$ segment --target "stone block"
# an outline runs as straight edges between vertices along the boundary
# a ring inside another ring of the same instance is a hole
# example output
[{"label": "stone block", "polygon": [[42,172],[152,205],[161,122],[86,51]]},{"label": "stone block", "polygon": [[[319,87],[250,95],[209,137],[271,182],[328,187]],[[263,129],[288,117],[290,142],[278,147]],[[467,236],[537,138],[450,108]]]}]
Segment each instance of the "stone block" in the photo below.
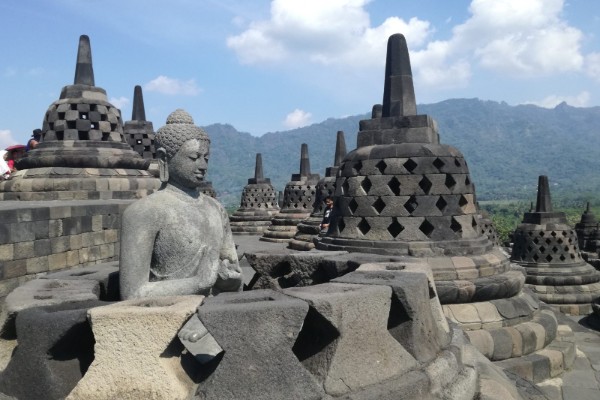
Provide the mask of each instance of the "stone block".
[{"label": "stone block", "polygon": [[64,251],[63,253],[53,254],[48,255],[48,266],[50,271],[66,268],[67,261],[66,260],[66,254]]},{"label": "stone block", "polygon": [[392,288],[392,298],[388,324],[388,329],[394,338],[416,359],[420,362],[425,362],[433,359],[450,339],[449,336],[436,320],[433,314],[431,305],[432,299],[439,303],[425,273],[401,271],[355,271],[334,280],[334,282],[373,285],[384,285]]},{"label": "stone block", "polygon": [[27,274],[33,274],[48,271],[49,267],[48,259],[47,255],[42,257],[30,258],[26,259],[26,270]]},{"label": "stone block", "polygon": [[3,393],[21,399],[60,399],[66,397],[86,371],[94,357],[94,338],[87,320],[88,308],[104,304],[98,301],[89,301],[56,305],[48,307],[34,308],[21,311],[16,319],[16,328],[18,344],[9,363],[0,376],[0,385]]},{"label": "stone block", "polygon": [[[299,358],[307,369],[320,381],[328,394],[335,396],[344,394],[404,373],[416,367],[417,363],[414,357],[393,338],[387,329],[391,303],[391,287],[376,285],[358,285],[330,283],[310,287],[285,289],[284,293],[307,301],[311,308],[304,329],[307,334],[306,343],[299,347],[311,345],[302,351]],[[322,342],[317,345],[313,342],[315,337],[319,337]]]},{"label": "stone block", "polygon": [[182,365],[183,346],[177,337],[177,332],[203,300],[203,296],[180,296],[130,300],[92,309],[89,312],[89,319],[92,326],[95,342],[94,351],[95,357],[87,372],[66,399],[138,399],[142,398],[163,399],[188,399],[194,383]]},{"label": "stone block", "polygon": [[14,252],[14,244],[3,244],[5,245],[0,245],[0,261],[9,261],[13,260],[15,255]]},{"label": "stone block", "polygon": [[[257,290],[237,294],[224,294],[208,299],[198,310],[198,317],[224,352],[221,359],[215,359],[214,371],[199,384],[195,398],[210,400],[215,399],[231,400],[244,398],[279,399],[285,398],[296,399],[313,399],[322,398],[323,390],[314,378],[298,359],[298,343],[304,335],[301,331],[307,324],[308,303],[269,290]],[[326,338],[312,337],[317,340]]]}]

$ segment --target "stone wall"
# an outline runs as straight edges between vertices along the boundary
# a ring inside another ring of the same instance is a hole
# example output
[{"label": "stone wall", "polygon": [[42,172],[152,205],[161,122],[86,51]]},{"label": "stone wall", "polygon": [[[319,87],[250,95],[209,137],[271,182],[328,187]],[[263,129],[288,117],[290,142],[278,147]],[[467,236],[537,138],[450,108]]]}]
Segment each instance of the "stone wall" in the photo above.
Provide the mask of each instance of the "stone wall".
[{"label": "stone wall", "polygon": [[120,216],[125,207],[130,204],[132,200],[118,200],[78,201],[46,201],[34,202],[0,201],[0,301],[17,286],[35,277],[59,270],[117,260],[119,256],[119,238]]}]

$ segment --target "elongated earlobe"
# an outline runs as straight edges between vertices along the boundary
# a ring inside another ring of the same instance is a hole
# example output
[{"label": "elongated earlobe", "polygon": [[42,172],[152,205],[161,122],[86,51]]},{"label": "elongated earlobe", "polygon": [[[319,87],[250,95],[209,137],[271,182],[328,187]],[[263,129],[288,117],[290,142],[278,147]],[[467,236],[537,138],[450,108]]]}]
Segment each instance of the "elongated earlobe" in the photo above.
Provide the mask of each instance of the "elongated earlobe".
[{"label": "elongated earlobe", "polygon": [[166,154],[166,152],[164,148],[159,148],[157,151],[159,170],[159,177],[160,181],[164,183],[168,182],[169,178],[168,165]]}]

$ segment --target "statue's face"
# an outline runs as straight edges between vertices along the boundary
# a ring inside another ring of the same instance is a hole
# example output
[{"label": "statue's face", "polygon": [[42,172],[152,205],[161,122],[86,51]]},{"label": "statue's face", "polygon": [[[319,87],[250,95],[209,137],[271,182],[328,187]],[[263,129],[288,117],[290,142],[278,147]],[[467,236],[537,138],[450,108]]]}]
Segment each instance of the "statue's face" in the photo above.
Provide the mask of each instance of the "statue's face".
[{"label": "statue's face", "polygon": [[192,188],[198,187],[202,182],[206,173],[209,156],[209,147],[207,142],[192,139],[183,144],[172,159],[168,161],[169,181],[174,181],[185,187]]}]

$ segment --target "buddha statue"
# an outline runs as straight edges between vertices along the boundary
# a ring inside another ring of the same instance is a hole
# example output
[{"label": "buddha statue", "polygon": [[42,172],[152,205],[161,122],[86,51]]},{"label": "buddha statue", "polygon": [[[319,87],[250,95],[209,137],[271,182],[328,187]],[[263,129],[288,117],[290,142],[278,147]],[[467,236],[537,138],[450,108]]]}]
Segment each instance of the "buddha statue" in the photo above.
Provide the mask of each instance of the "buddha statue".
[{"label": "buddha statue", "polygon": [[130,205],[122,215],[120,258],[120,290],[122,299],[163,296],[200,294],[204,295],[215,294],[222,291],[238,291],[242,289],[241,273],[226,210],[214,199],[201,193],[200,187],[204,180],[207,168],[210,140],[205,132],[194,124],[192,117],[186,111],[178,109],[169,115],[165,126],[159,129],[155,138],[161,185],[158,191]]}]

